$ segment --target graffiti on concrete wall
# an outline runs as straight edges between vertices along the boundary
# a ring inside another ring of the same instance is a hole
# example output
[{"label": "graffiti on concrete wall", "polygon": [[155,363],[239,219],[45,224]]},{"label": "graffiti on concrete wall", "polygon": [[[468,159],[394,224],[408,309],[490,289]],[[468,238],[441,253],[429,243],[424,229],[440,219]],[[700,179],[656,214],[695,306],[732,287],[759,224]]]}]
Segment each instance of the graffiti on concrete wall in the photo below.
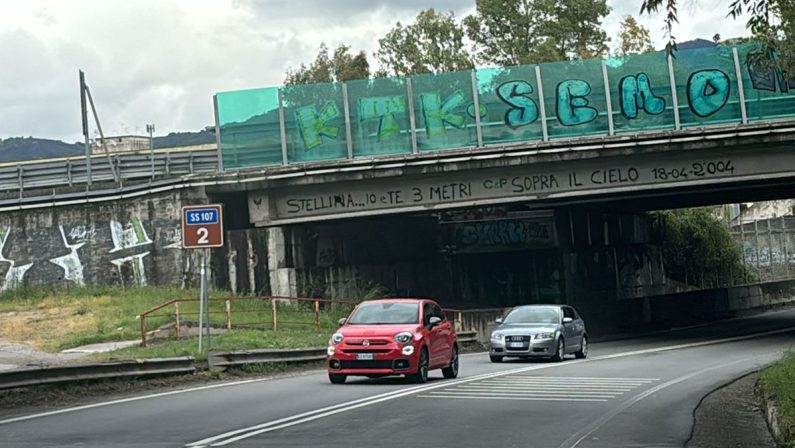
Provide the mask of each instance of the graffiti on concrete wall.
[{"label": "graffiti on concrete wall", "polygon": [[62,225],[59,228],[62,243],[68,253],[51,259],[48,261],[60,267],[64,270],[64,279],[72,282],[80,286],[85,284],[84,280],[83,265],[78,254],[78,250],[84,246],[86,241],[74,244],[70,244],[67,240],[67,236]]},{"label": "graffiti on concrete wall", "polygon": [[[134,215],[128,222],[113,220],[102,222],[58,224],[47,228],[18,229],[11,226],[0,226],[0,291],[14,288],[26,282],[39,283],[43,282],[62,281],[79,286],[89,283],[102,283],[114,278],[123,284],[145,285],[148,281],[147,269],[151,269],[146,260],[151,257],[155,249],[154,238],[150,237],[154,224]],[[160,224],[157,247],[164,249],[181,249],[181,234],[177,221]],[[106,274],[108,279],[99,280]]]},{"label": "graffiti on concrete wall", "polygon": [[69,238],[71,240],[78,243],[92,241],[96,238],[97,234],[96,226],[93,224],[89,226],[83,225],[72,226],[70,230],[67,235]]},{"label": "graffiti on concrete wall", "polygon": [[0,285],[0,290],[5,290],[15,287],[21,283],[28,269],[34,264],[32,263],[17,266],[15,260],[7,259],[4,255],[11,230],[10,228],[0,228],[0,264],[7,264],[9,265],[6,272],[4,281],[2,285]]},{"label": "graffiti on concrete wall", "polygon": [[126,265],[131,267],[135,283],[139,285],[147,285],[144,262],[144,258],[151,253],[153,242],[148,236],[142,222],[139,217],[133,217],[131,221],[126,225],[122,225],[119,221],[111,220],[110,225],[113,247],[109,252],[116,257],[111,259],[111,263],[115,265],[122,276],[122,268]]}]

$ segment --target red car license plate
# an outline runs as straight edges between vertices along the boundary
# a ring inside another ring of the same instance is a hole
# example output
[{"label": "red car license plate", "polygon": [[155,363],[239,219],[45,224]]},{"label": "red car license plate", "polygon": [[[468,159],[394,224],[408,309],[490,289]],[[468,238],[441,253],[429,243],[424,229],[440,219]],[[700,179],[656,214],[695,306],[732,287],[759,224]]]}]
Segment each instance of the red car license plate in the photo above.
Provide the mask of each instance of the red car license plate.
[{"label": "red car license plate", "polygon": [[356,359],[359,360],[374,360],[375,356],[373,353],[359,353],[357,354],[356,355]]}]

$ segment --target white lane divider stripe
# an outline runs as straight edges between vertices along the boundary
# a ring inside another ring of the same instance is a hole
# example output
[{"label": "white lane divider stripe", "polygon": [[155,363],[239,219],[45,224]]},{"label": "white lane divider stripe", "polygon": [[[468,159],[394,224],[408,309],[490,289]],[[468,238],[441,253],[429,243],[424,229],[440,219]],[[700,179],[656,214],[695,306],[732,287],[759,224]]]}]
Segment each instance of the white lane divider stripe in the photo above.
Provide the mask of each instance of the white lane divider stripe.
[{"label": "white lane divider stripe", "polygon": [[464,397],[452,395],[436,395],[432,396],[418,395],[422,398],[443,399],[464,399],[469,400],[473,399],[486,400],[512,400],[535,401],[566,401],[589,402],[607,402],[607,399],[574,399],[568,398],[564,399],[556,398],[521,397],[492,397],[488,396],[472,397]]},{"label": "white lane divider stripe", "polygon": [[542,380],[551,380],[555,381],[566,380],[594,380],[601,381],[605,380],[616,381],[628,381],[632,382],[639,381],[648,382],[659,381],[659,378],[628,378],[606,377],[551,377],[517,374],[516,377],[530,378]]},{"label": "white lane divider stripe", "polygon": [[577,391],[541,389],[528,389],[512,388],[496,387],[462,386],[448,390],[453,391],[459,391],[463,392],[470,391],[485,391],[506,392],[504,393],[513,392],[535,393],[542,394],[546,393],[550,394],[569,395],[611,395],[615,396],[623,394],[625,392],[600,391],[578,390]]},{"label": "white lane divider stripe", "polygon": [[502,391],[461,391],[443,390],[441,391],[432,391],[428,394],[437,395],[444,395],[448,394],[452,395],[473,396],[493,396],[497,397],[502,396],[529,396],[544,397],[571,398],[575,397],[586,398],[614,398],[619,395],[611,394],[558,394],[553,392],[549,393],[520,392]]}]

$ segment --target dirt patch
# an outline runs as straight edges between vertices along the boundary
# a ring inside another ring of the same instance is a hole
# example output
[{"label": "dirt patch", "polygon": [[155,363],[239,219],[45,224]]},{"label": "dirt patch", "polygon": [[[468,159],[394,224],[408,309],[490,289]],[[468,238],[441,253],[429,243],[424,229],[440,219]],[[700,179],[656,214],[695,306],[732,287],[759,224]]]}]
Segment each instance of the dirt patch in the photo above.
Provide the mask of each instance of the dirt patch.
[{"label": "dirt patch", "polygon": [[43,302],[35,310],[0,312],[0,327],[2,331],[0,335],[0,343],[22,343],[39,350],[56,350],[59,343],[67,337],[76,334],[88,332],[96,329],[98,320],[91,311],[91,303],[83,303],[88,301],[73,302],[68,305],[58,304],[48,300]]}]

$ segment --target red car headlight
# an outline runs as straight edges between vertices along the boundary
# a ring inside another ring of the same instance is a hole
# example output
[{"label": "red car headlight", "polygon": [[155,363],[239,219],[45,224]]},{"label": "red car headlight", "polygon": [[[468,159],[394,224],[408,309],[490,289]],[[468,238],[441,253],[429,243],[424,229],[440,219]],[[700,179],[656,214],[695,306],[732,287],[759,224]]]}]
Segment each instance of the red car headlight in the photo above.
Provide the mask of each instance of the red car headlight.
[{"label": "red car headlight", "polygon": [[410,343],[413,337],[412,333],[408,332],[402,332],[394,335],[394,339],[397,343],[405,345]]}]

